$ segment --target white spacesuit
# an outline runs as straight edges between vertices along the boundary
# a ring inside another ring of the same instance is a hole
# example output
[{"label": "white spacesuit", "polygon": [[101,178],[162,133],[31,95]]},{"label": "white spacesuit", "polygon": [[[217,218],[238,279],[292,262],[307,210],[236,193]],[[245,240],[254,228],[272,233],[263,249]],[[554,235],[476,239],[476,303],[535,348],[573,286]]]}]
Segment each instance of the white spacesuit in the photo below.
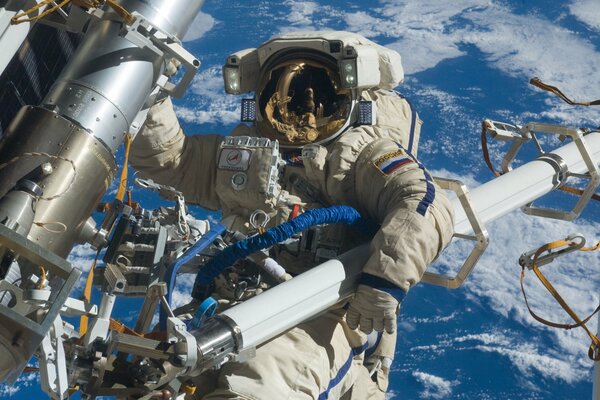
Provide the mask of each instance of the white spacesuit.
[{"label": "white spacesuit", "polygon": [[[223,70],[227,93],[256,92],[256,98],[243,101],[243,120],[256,122],[251,125],[241,124],[227,137],[215,135],[184,136],[168,98],[158,103],[150,111],[144,128],[137,136],[132,146],[131,163],[141,174],[181,190],[188,201],[212,210],[222,210],[224,220],[231,229],[246,232],[255,228],[275,226],[308,209],[337,205],[350,205],[380,227],[371,242],[370,253],[355,296],[346,307],[340,307],[288,331],[259,348],[255,357],[245,363],[229,362],[221,368],[212,387],[199,386],[195,397],[210,399],[383,399],[395,346],[396,320],[400,301],[451,239],[453,226],[451,206],[422,164],[416,158],[421,122],[408,101],[392,90],[404,80],[399,55],[356,34],[344,32],[306,32],[279,36],[256,48],[230,55]],[[274,247],[270,253],[290,274],[299,273],[368,239],[348,229],[336,225],[326,228],[316,227],[294,243]],[[371,344],[364,332],[381,332]]]}]

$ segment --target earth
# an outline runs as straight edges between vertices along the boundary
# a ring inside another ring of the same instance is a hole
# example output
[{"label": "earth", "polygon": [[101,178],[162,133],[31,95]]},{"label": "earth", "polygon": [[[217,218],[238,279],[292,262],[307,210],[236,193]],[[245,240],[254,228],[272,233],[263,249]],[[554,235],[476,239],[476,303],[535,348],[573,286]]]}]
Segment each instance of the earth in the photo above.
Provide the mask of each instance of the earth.
[{"label": "earth", "polygon": [[[494,178],[483,162],[480,139],[481,121],[485,118],[517,124],[538,121],[569,126],[594,128],[600,126],[600,109],[571,106],[527,83],[534,76],[561,89],[570,97],[584,102],[600,98],[600,5],[597,0],[456,0],[451,2],[395,0],[336,1],[244,1],[208,0],[185,39],[184,46],[203,62],[199,72],[185,97],[174,102],[186,134],[227,133],[239,122],[241,97],[224,94],[221,68],[226,56],[236,51],[257,46],[276,34],[299,30],[344,30],[356,32],[400,52],[407,79],[397,90],[410,99],[424,122],[419,149],[420,160],[437,176],[459,179],[471,189]],[[600,207],[592,203],[574,223],[527,216],[518,210],[488,225],[490,246],[465,284],[456,290],[420,284],[411,290],[402,305],[396,354],[390,377],[388,399],[591,399],[593,362],[586,356],[590,340],[582,329],[559,330],[537,323],[526,309],[519,282],[521,270],[517,262],[521,253],[580,231],[591,243],[600,239]],[[591,272],[600,265],[599,253],[577,253],[544,267],[545,274],[579,315],[586,315],[597,307],[600,278]],[[541,285],[528,275],[525,283],[531,306],[544,318],[570,323],[570,319]],[[22,376],[15,386],[0,386],[0,398],[44,398],[37,373]],[[457,239],[431,269],[448,274],[455,273],[470,250],[470,244]],[[551,194],[540,200],[539,205],[565,209],[573,206],[577,199],[565,194]],[[86,246],[76,247],[69,259],[82,269],[88,269],[94,252]],[[125,322],[136,314],[136,302],[130,301],[119,304],[119,314]],[[498,165],[507,149],[506,145],[491,143],[492,160]],[[563,145],[552,137],[542,137],[542,145],[549,150]],[[184,302],[191,288],[184,282],[178,286],[178,301]],[[519,154],[517,165],[536,157],[534,148]],[[146,208],[156,204],[158,199],[138,192]],[[198,217],[219,218],[198,208],[190,209]],[[593,332],[597,325],[595,316],[588,324]]]}]

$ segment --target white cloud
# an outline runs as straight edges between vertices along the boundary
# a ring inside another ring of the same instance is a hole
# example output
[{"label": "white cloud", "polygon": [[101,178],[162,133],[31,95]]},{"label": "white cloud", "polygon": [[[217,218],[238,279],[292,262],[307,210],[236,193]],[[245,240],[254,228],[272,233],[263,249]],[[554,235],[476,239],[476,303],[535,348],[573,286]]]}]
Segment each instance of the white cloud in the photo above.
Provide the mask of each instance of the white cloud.
[{"label": "white cloud", "polygon": [[443,316],[437,316],[433,318],[407,318],[404,322],[412,323],[425,324],[435,324],[448,322],[454,319],[458,316],[458,312],[455,311],[449,315]]},{"label": "white cloud", "polygon": [[88,244],[81,245],[76,245],[72,250],[66,260],[70,262],[72,266],[83,272],[74,288],[75,293],[71,293],[71,297],[74,297],[76,292],[77,293],[82,290],[85,285],[85,281],[87,277],[87,274],[90,269],[94,259],[96,255],[96,251]]},{"label": "white cloud", "polygon": [[[489,66],[526,82],[530,77],[537,76],[548,83],[558,86],[576,99],[595,99],[598,95],[597,86],[589,84],[588,77],[598,75],[600,71],[600,55],[588,39],[560,26],[554,21],[535,15],[518,15],[497,2],[486,0],[464,0],[449,2],[430,1],[412,2],[405,0],[381,0],[381,8],[368,12],[350,12],[343,15],[348,30],[360,33],[397,50],[403,57],[403,63],[407,74],[414,74],[434,67],[442,61],[466,55],[466,46],[474,46],[483,53]],[[591,123],[600,119],[600,112],[590,109],[573,111],[573,107],[562,104],[560,100],[549,96],[547,102],[551,110],[543,115],[571,123]],[[586,13],[587,9],[594,0],[582,0],[572,4],[571,11],[579,16],[583,15],[598,24],[600,7]],[[573,60],[587,60],[583,63],[574,63]]]},{"label": "white cloud", "polygon": [[[580,220],[575,223],[526,216],[518,210],[487,225],[490,238],[490,245],[464,286],[468,297],[475,301],[484,300],[489,304],[494,312],[507,319],[512,320],[529,329],[531,338],[542,335],[550,337],[554,344],[550,349],[527,347],[506,336],[500,336],[495,332],[487,332],[474,337],[455,338],[454,342],[473,340],[480,342],[478,349],[484,351],[493,351],[508,357],[520,371],[536,369],[550,378],[572,382],[587,378],[591,363],[587,357],[588,337],[581,328],[567,331],[548,327],[534,320],[527,311],[520,288],[519,280],[521,269],[517,262],[520,254],[538,247],[548,242],[564,238],[573,232],[581,232],[591,244],[600,239],[600,222]],[[600,263],[600,254],[577,252],[558,259],[553,263],[542,267],[543,272],[565,299],[582,318],[590,313],[598,304],[597,288],[600,284],[600,278],[592,273],[591,266]],[[526,289],[531,306],[540,315],[549,320],[571,323],[570,319],[530,271],[526,277]],[[443,273],[454,273],[463,262],[472,245],[463,241],[455,241],[442,255],[434,268]],[[462,179],[471,190],[478,185],[468,176]],[[596,331],[596,317],[587,324],[592,331]],[[437,170],[436,175],[452,175]]]},{"label": "white cloud", "polygon": [[227,95],[224,90],[221,66],[212,66],[197,75],[194,79],[191,86],[192,97],[185,102],[193,105],[191,107],[183,106],[176,106],[175,109],[178,116],[183,120],[189,123],[200,124],[208,123],[230,125],[240,121],[240,116],[241,112],[240,103],[241,96]]},{"label": "white cloud", "polygon": [[201,12],[199,12],[190,26],[188,30],[183,39],[183,42],[188,42],[196,40],[200,38],[214,27],[215,23],[215,19],[211,15]]},{"label": "white cloud", "polygon": [[517,367],[520,372],[526,376],[531,374],[534,371],[538,371],[545,377],[562,380],[568,383],[574,383],[583,379],[588,379],[587,371],[574,368],[571,362],[559,359],[553,356],[544,355],[538,354],[540,350],[532,347],[522,345],[515,348],[511,347],[491,346],[480,345],[475,347],[480,350],[486,352],[492,352],[509,358],[513,365]]},{"label": "white cloud", "polygon": [[195,280],[194,275],[187,274],[189,275],[178,275],[175,290],[173,291],[171,307],[175,309],[184,305],[188,304],[192,299],[191,295]]},{"label": "white cloud", "polygon": [[[279,27],[279,33],[284,33],[292,31],[305,30],[318,30],[327,29],[331,23],[339,19],[340,12],[339,8],[321,4],[313,1],[295,0],[287,0],[283,3],[288,9],[284,18],[286,23]],[[273,16],[268,17],[273,18]]]},{"label": "white cloud", "polygon": [[574,0],[569,6],[569,11],[578,19],[585,24],[591,28],[595,30],[600,31],[600,5],[597,0]]},{"label": "white cloud", "polygon": [[424,390],[420,394],[420,398],[427,399],[447,399],[452,393],[452,386],[457,383],[448,381],[440,377],[416,370],[412,373],[414,378],[424,386]]},{"label": "white cloud", "polygon": [[313,22],[312,17],[319,8],[319,6],[316,2],[308,1],[301,1],[289,0],[285,2],[290,8],[290,12],[288,15],[288,20],[292,25],[304,27],[308,28],[312,27]]},{"label": "white cloud", "polygon": [[19,392],[24,389],[34,386],[39,386],[39,381],[40,377],[39,373],[35,372],[36,373],[26,373],[21,375],[17,380],[14,385],[0,384],[0,397],[8,397],[12,398],[14,396]]},{"label": "white cloud", "polygon": [[360,33],[368,37],[383,37],[389,39],[398,39],[398,41],[385,44],[401,53],[403,57],[403,65],[406,73],[410,74],[418,72],[434,67],[440,62],[446,59],[455,58],[465,54],[459,47],[460,41],[456,34],[456,30],[452,26],[452,20],[465,11],[489,2],[485,1],[471,0],[462,0],[445,3],[430,1],[414,2],[408,1],[387,0],[381,1],[382,7],[373,11],[379,15],[375,17],[362,11],[344,15],[348,30]]},{"label": "white cloud", "polygon": [[392,390],[388,390],[385,394],[385,400],[391,400],[400,399],[402,398],[399,392]]}]

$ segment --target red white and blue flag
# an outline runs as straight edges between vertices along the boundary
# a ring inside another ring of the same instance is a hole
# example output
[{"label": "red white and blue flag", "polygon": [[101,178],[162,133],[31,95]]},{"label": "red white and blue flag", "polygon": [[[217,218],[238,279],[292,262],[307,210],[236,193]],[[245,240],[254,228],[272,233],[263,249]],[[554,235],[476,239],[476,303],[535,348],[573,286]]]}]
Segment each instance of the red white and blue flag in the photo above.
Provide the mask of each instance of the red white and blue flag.
[{"label": "red white and blue flag", "polygon": [[412,158],[408,155],[401,149],[385,154],[373,162],[384,174],[388,175],[402,167],[406,165],[414,162]]}]

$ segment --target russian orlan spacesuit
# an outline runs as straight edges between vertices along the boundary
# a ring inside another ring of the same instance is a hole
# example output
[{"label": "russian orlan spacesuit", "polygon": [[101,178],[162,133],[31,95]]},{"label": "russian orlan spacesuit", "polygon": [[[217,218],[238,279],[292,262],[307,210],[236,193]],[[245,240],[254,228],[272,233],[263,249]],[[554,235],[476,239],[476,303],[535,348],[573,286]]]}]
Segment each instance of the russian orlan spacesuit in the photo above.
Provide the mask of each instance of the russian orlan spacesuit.
[{"label": "russian orlan spacesuit", "polygon": [[[242,119],[254,124],[241,124],[227,137],[212,135],[184,136],[168,98],[152,107],[144,127],[132,145],[131,163],[141,174],[181,190],[188,201],[213,210],[222,210],[223,220],[231,229],[246,232],[284,222],[307,209],[349,204],[380,227],[371,242],[370,254],[355,295],[348,303],[295,328],[260,347],[255,357],[244,363],[229,362],[222,367],[212,388],[198,386],[197,399],[383,399],[395,346],[396,320],[400,301],[451,239],[453,223],[450,204],[416,156],[421,122],[408,101],[392,90],[404,80],[399,54],[355,34],[344,32],[305,32],[279,36],[256,48],[242,51],[229,56],[223,70],[226,91],[233,94],[255,92],[255,99],[242,101]],[[271,255],[293,276],[368,239],[347,227],[317,227],[294,242],[271,249]]]}]

